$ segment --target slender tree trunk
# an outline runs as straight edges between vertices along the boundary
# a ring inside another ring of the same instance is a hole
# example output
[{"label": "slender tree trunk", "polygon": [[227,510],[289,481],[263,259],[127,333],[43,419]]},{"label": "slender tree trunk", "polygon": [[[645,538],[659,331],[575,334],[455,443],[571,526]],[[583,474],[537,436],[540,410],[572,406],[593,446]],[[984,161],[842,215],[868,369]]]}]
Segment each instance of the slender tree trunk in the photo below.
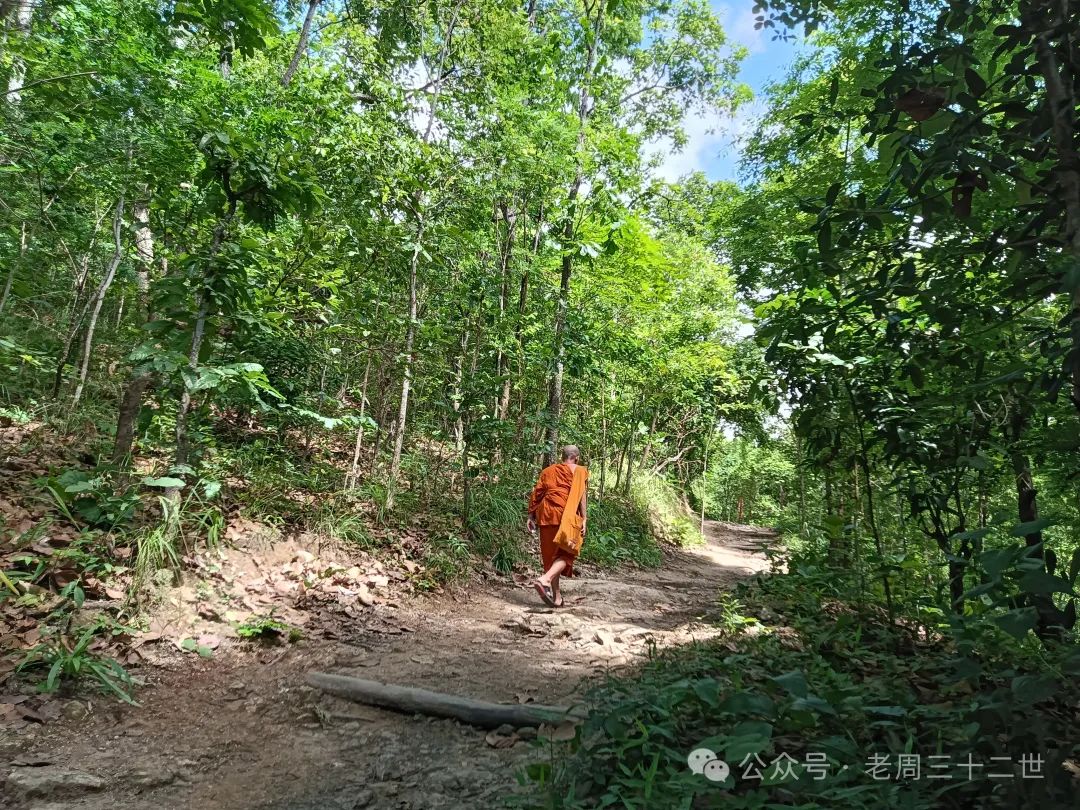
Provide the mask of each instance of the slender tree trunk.
[{"label": "slender tree trunk", "polygon": [[[1071,3],[1027,3],[1021,14],[1032,27],[1044,30],[1035,39],[1036,52],[1043,77],[1053,141],[1057,151],[1057,173],[1061,190],[1061,201],[1065,215],[1064,243],[1074,262],[1080,262],[1080,152],[1077,147],[1076,118],[1077,99],[1074,92],[1073,73],[1078,67],[1071,35],[1075,30],[1075,17],[1070,21],[1062,19],[1059,9],[1063,7],[1068,15]],[[1066,362],[1072,382],[1072,399],[1076,408],[1080,411],[1080,283],[1071,290],[1072,316],[1071,330],[1072,348]],[[1050,37],[1060,38],[1058,48],[1054,47]]]},{"label": "slender tree trunk", "polygon": [[639,408],[636,402],[634,408],[631,419],[629,436],[628,436],[626,456],[626,473],[624,494],[629,496],[631,490],[632,480],[632,470],[634,461],[633,456],[635,438],[637,431],[638,414]]},{"label": "slender tree trunk", "polygon": [[[110,209],[106,206],[96,220],[87,249],[82,255],[76,267],[76,277],[73,284],[73,293],[67,315],[70,324],[64,345],[58,356],[54,377],[52,393],[53,398],[58,398],[63,381],[63,371],[71,360],[77,337],[89,310],[90,301],[83,302],[83,297],[88,285],[90,273],[90,261],[96,242],[98,229]],[[80,302],[83,308],[79,312]]]},{"label": "slender tree trunk", "polygon": [[149,301],[150,283],[150,276],[154,261],[154,248],[153,237],[149,223],[149,201],[145,196],[135,202],[133,206],[134,234],[135,244],[138,261],[136,268],[136,282],[140,315],[144,323],[149,320],[150,305]]},{"label": "slender tree trunk", "polygon": [[[414,347],[418,322],[418,280],[419,265],[426,224],[423,194],[419,189],[413,196],[413,209],[417,226],[415,243],[410,262],[409,283],[409,315],[404,352],[405,364],[397,419],[395,426],[394,445],[385,507],[387,511],[392,509],[400,468],[409,398],[413,378],[414,356]],[[444,36],[434,80],[434,91],[430,102],[426,127],[422,137],[423,143],[430,143],[432,137],[445,74],[445,66],[457,19],[464,0],[460,0],[454,7]]]},{"label": "slender tree trunk", "polygon": [[601,448],[600,471],[598,502],[603,500],[605,489],[608,448],[607,439],[607,430],[606,407],[607,391],[605,386],[601,399]]},{"label": "slender tree trunk", "polygon": [[709,452],[711,441],[711,430],[709,436],[707,436],[702,468],[702,490],[701,501],[700,524],[700,531],[703,539],[705,536],[705,526],[708,485],[707,479]]},{"label": "slender tree trunk", "polygon": [[578,95],[577,113],[578,123],[575,176],[567,195],[567,210],[561,230],[563,240],[559,295],[557,302],[554,336],[554,360],[548,395],[545,432],[545,466],[554,462],[562,413],[565,325],[573,266],[572,245],[576,231],[576,204],[584,179],[583,153],[587,126],[591,112],[591,90],[597,58],[597,54],[605,17],[605,5],[597,0],[588,9],[596,15],[590,21],[592,29]]},{"label": "slender tree trunk", "polygon": [[[16,56],[12,61],[11,72],[9,77],[6,98],[11,104],[16,105],[21,101],[21,91],[25,84],[26,70],[26,64],[21,57]],[[30,35],[35,3],[34,0],[17,0],[15,11],[13,28],[18,35],[25,38]]]},{"label": "slender tree trunk", "polygon": [[[227,172],[222,178],[223,187],[229,197],[228,209],[216,225],[207,259],[206,271],[203,278],[203,287],[198,290],[196,320],[194,325],[191,345],[188,357],[188,368],[191,373],[197,372],[210,304],[210,297],[205,285],[209,283],[213,264],[223,244],[227,230],[236,212],[238,201],[231,191],[231,178]],[[179,466],[188,464],[190,450],[187,424],[192,402],[192,395],[189,386],[185,384],[182,392],[176,419],[175,436],[175,464]],[[169,493],[174,498],[178,496],[178,491]]]},{"label": "slender tree trunk", "polygon": [[309,0],[307,10],[295,51],[291,61],[281,79],[282,86],[288,87],[298,68],[301,60],[307,49],[312,25],[320,0]]},{"label": "slender tree trunk", "polygon": [[468,348],[469,338],[469,328],[464,328],[461,334],[459,344],[460,351],[455,359],[454,368],[454,383],[452,397],[452,409],[455,415],[453,434],[454,434],[455,448],[459,453],[463,452],[465,440],[464,435],[464,426],[462,409],[464,370]]},{"label": "slender tree trunk", "polygon": [[[884,545],[877,523],[875,512],[875,497],[873,489],[866,436],[861,414],[857,409],[853,391],[849,383],[845,381],[848,397],[857,426],[859,441],[858,461],[865,479],[866,493],[866,508],[867,522],[873,538],[879,560],[882,564],[885,556]],[[895,617],[890,580],[887,573],[882,573],[881,578],[886,605],[891,624]],[[856,485],[859,478],[856,474]]]},{"label": "slender tree trunk", "polygon": [[795,437],[796,455],[798,475],[799,498],[798,505],[799,513],[800,537],[805,537],[807,532],[806,499],[805,472],[805,465],[803,457],[802,443],[800,438],[797,433]]},{"label": "slender tree trunk", "polygon": [[409,284],[409,314],[404,347],[404,365],[401,393],[395,429],[394,445],[389,478],[389,487],[386,500],[387,511],[393,507],[394,491],[400,469],[409,399],[413,375],[414,351],[418,310],[418,276],[419,260],[424,232],[424,220],[418,214],[416,241],[410,261]]},{"label": "slender tree trunk", "polygon": [[357,486],[359,475],[359,463],[364,435],[364,424],[368,385],[372,361],[373,351],[369,348],[361,390],[361,398],[359,420],[351,468],[345,483],[345,490],[353,489]]},{"label": "slender tree trunk", "polygon": [[[500,327],[505,318],[509,297],[509,268],[515,236],[516,216],[510,212],[507,204],[503,201],[498,208],[506,225],[506,237],[500,248],[500,290],[498,315]],[[511,388],[511,381],[508,369],[508,358],[504,349],[500,345],[496,365],[497,377],[502,379],[502,388],[497,403],[495,416],[499,420],[505,420],[508,414]]]},{"label": "slender tree trunk", "polygon": [[121,240],[124,210],[124,197],[121,193],[115,208],[113,226],[114,252],[108,266],[104,277],[96,290],[91,302],[90,317],[87,325],[77,386],[73,398],[72,407],[77,406],[81,398],[87,377],[94,335],[104,299],[112,283],[123,256],[122,242]]},{"label": "slender tree trunk", "polygon": [[[132,371],[125,385],[118,410],[112,461],[117,467],[124,468],[129,461],[134,441],[135,429],[146,392],[153,383],[153,375],[146,369]],[[134,204],[133,215],[135,226],[135,242],[138,261],[136,272],[140,316],[145,324],[152,319],[149,291],[154,257],[153,234],[149,224],[149,205],[145,197]],[[162,266],[167,266],[163,257]]]},{"label": "slender tree trunk", "polygon": [[23,263],[27,249],[27,229],[25,220],[21,222],[20,233],[20,245],[19,258],[18,262],[12,262],[9,268],[3,290],[0,294],[0,315],[4,310],[5,306],[11,291],[15,274],[17,264],[20,265]]}]

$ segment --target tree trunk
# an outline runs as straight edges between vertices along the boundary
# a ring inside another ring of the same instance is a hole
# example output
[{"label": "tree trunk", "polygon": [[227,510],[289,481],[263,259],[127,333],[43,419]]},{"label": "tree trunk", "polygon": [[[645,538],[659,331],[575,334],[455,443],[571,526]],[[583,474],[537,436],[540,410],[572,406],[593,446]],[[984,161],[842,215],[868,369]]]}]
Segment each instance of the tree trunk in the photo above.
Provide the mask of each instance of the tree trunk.
[{"label": "tree trunk", "polygon": [[638,413],[638,406],[636,402],[632,413],[629,436],[627,442],[626,461],[626,475],[624,487],[624,495],[629,496],[631,490],[634,442],[637,431]]},{"label": "tree trunk", "polygon": [[[511,213],[506,203],[502,202],[499,207],[503,219],[506,223],[506,240],[500,248],[500,274],[499,321],[501,325],[505,318],[509,295],[509,268],[515,235],[516,216]],[[498,352],[496,365],[497,377],[502,379],[502,388],[497,403],[495,416],[499,420],[505,420],[508,413],[511,389],[511,382],[506,353],[501,346]]]},{"label": "tree trunk", "polygon": [[605,17],[605,4],[598,2],[594,4],[596,17],[590,21],[592,28],[578,95],[577,113],[578,123],[575,176],[567,195],[567,210],[561,230],[563,239],[559,297],[557,303],[554,336],[554,361],[548,397],[545,432],[545,466],[554,462],[562,412],[562,394],[564,367],[564,335],[573,263],[571,247],[576,231],[575,217],[577,199],[584,180],[584,165],[582,155],[586,140],[586,129],[590,114],[591,89],[597,58],[597,53]]},{"label": "tree trunk", "polygon": [[[1043,78],[1052,136],[1057,152],[1057,165],[1054,172],[1058,177],[1065,216],[1064,240],[1066,251],[1072,254],[1074,263],[1080,261],[1080,155],[1076,143],[1076,114],[1077,100],[1074,94],[1072,72],[1077,69],[1070,33],[1075,30],[1075,17],[1072,23],[1062,19],[1058,12],[1059,5],[1055,3],[1030,3],[1022,12],[1025,22],[1044,31],[1035,37],[1035,48]],[[1075,283],[1071,293],[1072,317],[1071,328],[1072,350],[1067,356],[1066,367],[1072,382],[1072,401],[1080,411],[1080,283]],[[1051,35],[1061,38],[1060,52],[1065,57],[1061,60],[1051,41]],[[1060,6],[1068,11],[1070,4],[1064,3]]]},{"label": "tree trunk", "polygon": [[[16,56],[12,59],[6,97],[11,104],[16,105],[21,101],[21,89],[25,86],[26,64],[21,57]],[[30,35],[35,3],[34,0],[18,0],[15,9],[13,30],[20,36],[25,37]]]},{"label": "tree trunk", "polygon": [[73,398],[72,407],[78,406],[87,378],[94,335],[104,299],[112,283],[123,256],[121,237],[124,211],[124,195],[120,194],[114,212],[113,230],[114,252],[108,266],[104,277],[98,287],[91,302],[90,317],[87,325],[79,374],[79,380]]},{"label": "tree trunk", "polygon": [[[146,392],[153,382],[153,376],[148,370],[136,370],[131,373],[124,387],[118,412],[112,460],[117,467],[124,468],[129,461],[133,445],[135,429]],[[143,199],[134,203],[133,216],[135,224],[135,242],[138,261],[136,278],[139,294],[140,314],[144,324],[152,319],[149,291],[154,257],[153,234],[149,224],[149,200]],[[168,265],[163,257],[163,270]]]},{"label": "tree trunk", "polygon": [[359,463],[364,435],[364,424],[368,385],[372,361],[373,351],[369,348],[361,390],[360,412],[359,417],[360,421],[357,432],[351,468],[345,483],[345,490],[355,489],[359,478]]},{"label": "tree trunk", "polygon": [[154,260],[154,248],[153,237],[149,222],[149,201],[145,197],[136,201],[133,206],[134,236],[138,263],[136,267],[136,283],[138,292],[139,312],[143,322],[149,321],[150,304],[149,300],[151,271]]},{"label": "tree trunk", "polygon": [[[394,447],[391,464],[385,507],[388,512],[392,507],[400,468],[409,398],[413,375],[414,347],[418,322],[418,273],[426,222],[423,211],[424,201],[422,192],[418,190],[413,195],[413,210],[417,226],[416,239],[410,262],[409,283],[409,316],[404,351],[405,363],[397,419],[395,426]],[[431,141],[445,73],[445,65],[459,12],[464,0],[460,0],[454,7],[443,38],[443,45],[439,55],[426,126],[422,139],[425,144]]]},{"label": "tree trunk", "polygon": [[601,400],[601,446],[600,473],[598,497],[598,502],[603,500],[605,489],[608,448],[607,441],[606,396],[607,392],[605,387]]},{"label": "tree trunk", "polygon": [[532,704],[498,704],[411,687],[401,686],[345,676],[314,672],[308,674],[306,680],[309,685],[353,701],[406,713],[454,719],[477,727],[493,729],[505,724],[517,727],[532,727],[544,724],[557,725],[563,722],[581,720],[581,713],[570,708]]},{"label": "tree trunk", "polygon": [[291,81],[308,46],[311,28],[320,0],[309,0],[307,10],[295,51],[291,61],[280,81],[283,87],[288,87]]},{"label": "tree trunk", "polygon": [[707,479],[709,450],[711,439],[711,431],[709,435],[706,439],[706,444],[702,468],[702,486],[701,501],[700,524],[700,529],[703,539],[705,536],[705,525],[708,485]]},{"label": "tree trunk", "polygon": [[409,398],[413,374],[414,352],[418,310],[418,275],[419,259],[424,232],[424,220],[418,214],[416,241],[410,261],[409,286],[409,316],[403,353],[405,363],[398,412],[395,427],[394,446],[389,477],[389,485],[386,501],[386,509],[389,510],[393,507],[394,493],[400,468]]},{"label": "tree trunk", "polygon": [[24,261],[27,250],[27,231],[25,220],[21,222],[20,233],[20,242],[19,261],[11,263],[2,293],[0,293],[0,315],[3,312],[12,287],[16,269],[16,264],[21,265]]},{"label": "tree trunk", "polygon": [[[222,184],[229,201],[225,215],[220,219],[215,228],[207,260],[207,264],[203,279],[203,286],[199,291],[197,297],[197,312],[188,359],[188,368],[193,373],[197,371],[199,363],[199,356],[205,332],[206,320],[209,314],[210,298],[205,286],[209,282],[213,263],[223,244],[227,230],[236,212],[238,200],[232,193],[230,176],[227,171],[222,177]],[[192,395],[189,387],[185,382],[176,418],[174,463],[178,466],[188,464],[189,449],[187,423],[192,401]],[[169,495],[174,498],[178,495],[177,491],[169,491]]]},{"label": "tree trunk", "polygon": [[147,372],[132,374],[124,389],[118,411],[117,426],[112,461],[119,467],[125,466],[130,455],[134,440],[134,434],[144,395],[151,382],[151,375]]},{"label": "tree trunk", "polygon": [[459,342],[459,351],[454,364],[454,385],[452,391],[452,407],[455,417],[453,432],[456,450],[460,453],[464,450],[464,426],[462,410],[464,370],[469,340],[469,331],[467,327],[462,330]]}]

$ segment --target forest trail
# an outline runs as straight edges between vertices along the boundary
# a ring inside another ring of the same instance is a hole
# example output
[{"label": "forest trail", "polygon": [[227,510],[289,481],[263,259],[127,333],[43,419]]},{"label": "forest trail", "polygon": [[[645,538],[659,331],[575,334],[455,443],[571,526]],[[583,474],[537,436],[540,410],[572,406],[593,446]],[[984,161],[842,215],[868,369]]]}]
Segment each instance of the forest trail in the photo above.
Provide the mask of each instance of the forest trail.
[{"label": "forest trail", "polygon": [[225,651],[208,661],[189,655],[139,693],[139,709],[98,698],[90,714],[44,725],[0,745],[8,787],[0,806],[53,810],[60,808],[186,808],[302,810],[321,808],[491,808],[515,788],[514,771],[521,763],[544,755],[524,742],[495,748],[481,731],[450,721],[405,716],[349,703],[304,686],[306,672],[322,670],[504,702],[575,703],[592,677],[639,661],[651,640],[661,647],[704,638],[717,632],[707,619],[715,609],[717,592],[768,566],[760,548],[772,538],[764,529],[709,522],[706,544],[690,549],[667,549],[660,569],[583,577],[566,583],[567,608],[546,609],[526,583],[478,587],[460,598],[417,598],[376,606],[380,629],[344,621],[327,638],[307,639],[293,646],[248,652]]}]

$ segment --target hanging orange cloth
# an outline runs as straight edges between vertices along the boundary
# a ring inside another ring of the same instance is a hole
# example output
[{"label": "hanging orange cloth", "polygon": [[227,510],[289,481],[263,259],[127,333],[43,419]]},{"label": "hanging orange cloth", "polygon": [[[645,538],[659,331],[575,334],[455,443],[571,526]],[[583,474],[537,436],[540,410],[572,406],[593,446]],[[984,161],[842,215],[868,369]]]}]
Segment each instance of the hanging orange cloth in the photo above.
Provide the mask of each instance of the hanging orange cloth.
[{"label": "hanging orange cloth", "polygon": [[571,554],[576,558],[580,550],[583,540],[583,520],[578,511],[587,483],[589,474],[587,469],[579,465],[574,472],[572,484],[554,542],[559,548]]},{"label": "hanging orange cloth", "polygon": [[[573,577],[573,564],[578,552],[571,552],[559,546],[556,541],[564,522],[570,515],[570,522],[567,526],[569,536],[573,536],[574,520],[576,516],[577,548],[581,546],[580,531],[581,525],[577,510],[588,479],[588,470],[579,465],[572,470],[568,464],[558,463],[549,466],[542,471],[530,499],[529,512],[536,516],[539,532],[543,570],[547,571],[557,559],[561,558],[567,563],[563,576]],[[576,484],[578,492],[574,492]]]}]

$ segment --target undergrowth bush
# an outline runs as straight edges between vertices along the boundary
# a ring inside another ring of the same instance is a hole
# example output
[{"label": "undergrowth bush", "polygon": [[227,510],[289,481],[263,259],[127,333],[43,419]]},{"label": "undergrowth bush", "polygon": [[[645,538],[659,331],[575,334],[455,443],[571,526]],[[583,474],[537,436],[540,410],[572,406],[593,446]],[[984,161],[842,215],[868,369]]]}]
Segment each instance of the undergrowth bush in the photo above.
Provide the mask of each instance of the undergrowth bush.
[{"label": "undergrowth bush", "polygon": [[[720,622],[728,631],[713,640],[655,654],[633,678],[612,678],[595,689],[587,701],[595,707],[566,755],[533,764],[525,776],[544,788],[522,802],[532,808],[620,807],[657,809],[723,806],[727,808],[951,808],[1077,807],[1080,797],[1075,771],[1080,748],[1075,731],[1080,653],[1073,644],[1044,648],[1030,634],[1019,642],[988,622],[973,621],[956,634],[924,640],[900,632],[876,609],[861,610],[828,595],[844,589],[835,572],[794,563],[792,573],[768,575],[737,593],[747,612],[767,619],[751,633],[738,633],[747,617],[732,617],[730,603]],[[690,766],[690,754],[704,748],[728,765],[700,772],[708,753],[698,753],[697,773]]]},{"label": "undergrowth bush", "polygon": [[693,545],[701,542],[700,527],[696,518],[691,514],[685,501],[671,483],[662,477],[647,471],[638,471],[632,480],[631,497],[635,508],[647,516],[648,523],[652,534],[662,541],[682,546]]},{"label": "undergrowth bush", "polygon": [[590,502],[587,535],[581,551],[581,560],[604,568],[612,568],[629,562],[644,567],[658,567],[662,559],[659,545],[651,530],[648,513],[638,501],[615,495],[607,495],[604,500]]}]

